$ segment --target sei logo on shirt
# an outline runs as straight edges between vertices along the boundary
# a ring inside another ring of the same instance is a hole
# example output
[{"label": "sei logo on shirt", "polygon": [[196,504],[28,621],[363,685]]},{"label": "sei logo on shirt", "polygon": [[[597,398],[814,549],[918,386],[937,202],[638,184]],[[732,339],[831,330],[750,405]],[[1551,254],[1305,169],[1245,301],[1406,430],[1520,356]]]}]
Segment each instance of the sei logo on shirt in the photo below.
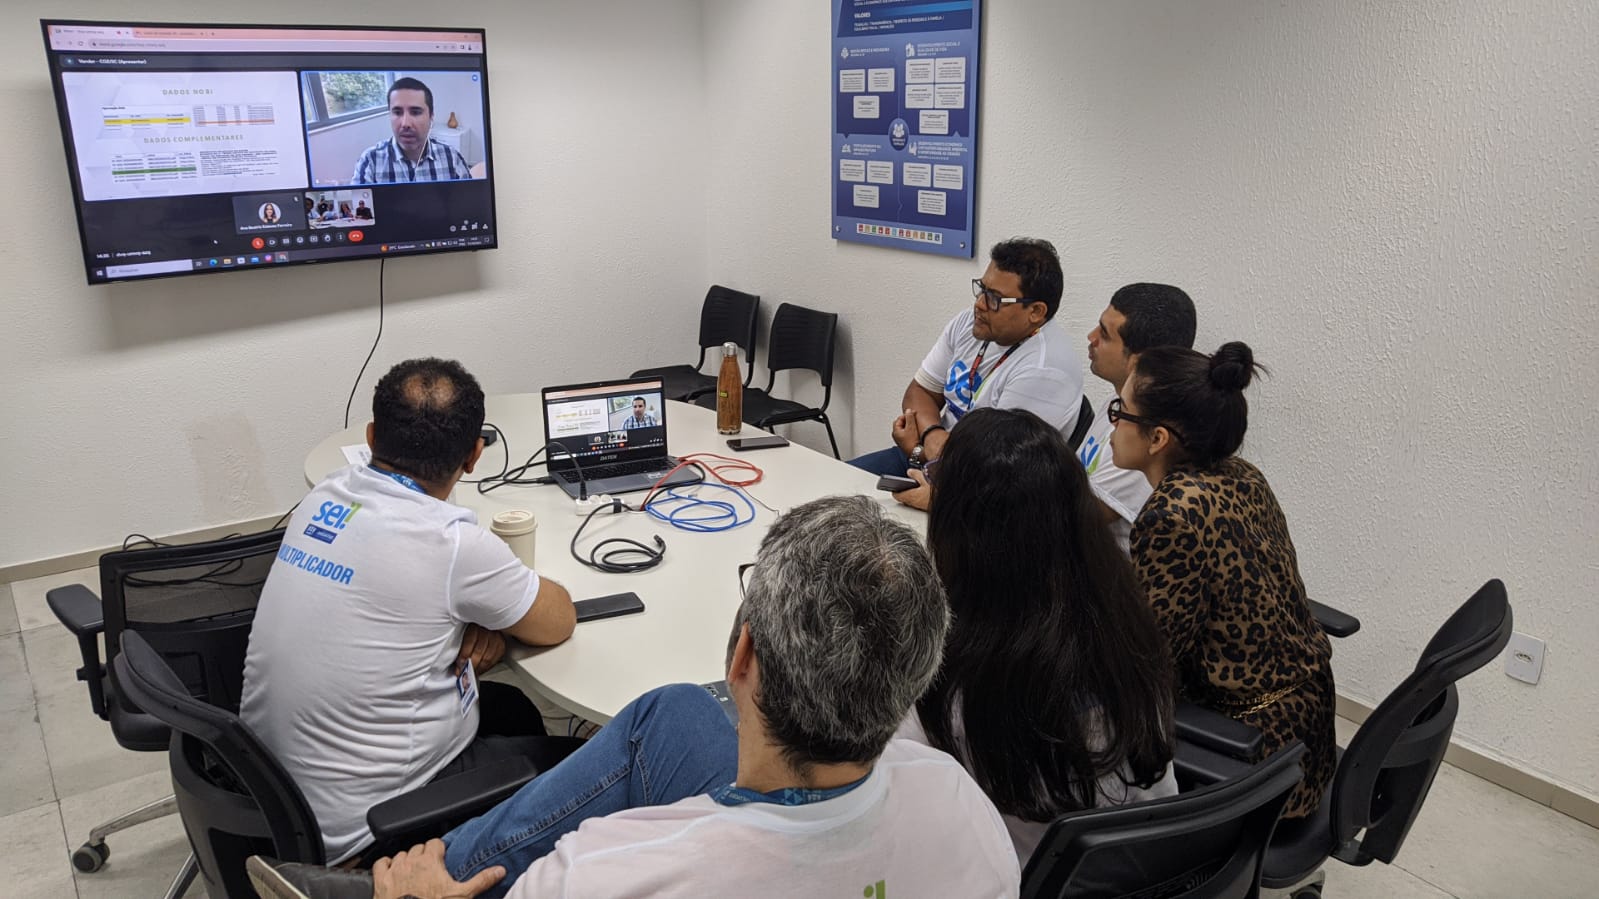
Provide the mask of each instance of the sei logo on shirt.
[{"label": "sei logo on shirt", "polygon": [[[312,522],[304,531],[305,535],[331,545],[337,537],[337,531],[343,530],[361,507],[361,503],[355,503],[348,507],[331,501],[323,502]],[[318,527],[319,522],[329,527]]]}]

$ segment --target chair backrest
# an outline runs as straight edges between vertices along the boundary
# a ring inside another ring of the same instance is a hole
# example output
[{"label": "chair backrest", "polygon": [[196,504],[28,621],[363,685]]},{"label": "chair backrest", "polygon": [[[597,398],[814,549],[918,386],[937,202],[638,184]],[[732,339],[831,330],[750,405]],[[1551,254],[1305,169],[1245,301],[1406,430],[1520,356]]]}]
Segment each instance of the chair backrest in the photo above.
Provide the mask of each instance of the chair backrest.
[{"label": "chair backrest", "polygon": [[1264,854],[1281,811],[1302,776],[1303,745],[1295,741],[1236,778],[1171,798],[1067,814],[1053,821],[1023,872],[1021,899],[1052,897],[1230,897],[1257,897]]},{"label": "chair backrest", "polygon": [[1090,401],[1084,396],[1081,401],[1080,408],[1073,430],[1067,441],[1070,448],[1075,451],[1079,448],[1094,418],[1094,410]]},{"label": "chair backrest", "polygon": [[1380,703],[1353,737],[1340,760],[1330,794],[1331,854],[1351,864],[1365,864],[1374,859],[1389,863],[1396,856],[1424,800],[1447,749],[1459,704],[1456,682],[1496,658],[1510,640],[1514,619],[1503,583],[1494,578],[1483,585],[1440,628],[1426,646],[1413,672]]},{"label": "chair backrest", "polygon": [[[703,369],[706,351],[729,342],[736,343],[746,354],[746,387],[753,375],[755,350],[757,345],[759,296],[712,284],[707,293],[701,310],[699,340],[701,354],[696,369]],[[718,357],[713,355],[713,362],[719,365]]]},{"label": "chair backrest", "polygon": [[[108,666],[117,656],[124,631],[139,631],[193,693],[224,709],[237,710],[242,692],[243,666],[249,631],[263,585],[285,533],[279,529],[200,543],[118,551],[103,555],[100,560],[101,595]],[[114,697],[120,693],[116,668],[110,670]]]},{"label": "chair backrest", "polygon": [[[782,303],[778,308],[773,319],[768,345],[769,393],[777,372],[790,369],[808,369],[817,373],[829,398],[833,371],[837,318],[837,313],[826,313],[789,303]],[[824,399],[823,408],[828,404]]]},{"label": "chair backrest", "polygon": [[234,713],[196,698],[141,631],[126,631],[112,667],[128,695],[143,710],[165,723],[174,733],[169,755],[177,805],[196,858],[213,895],[252,896],[244,871],[245,860],[252,854],[264,853],[280,860],[317,864],[325,863],[324,848],[314,815],[300,790],[267,748]]}]

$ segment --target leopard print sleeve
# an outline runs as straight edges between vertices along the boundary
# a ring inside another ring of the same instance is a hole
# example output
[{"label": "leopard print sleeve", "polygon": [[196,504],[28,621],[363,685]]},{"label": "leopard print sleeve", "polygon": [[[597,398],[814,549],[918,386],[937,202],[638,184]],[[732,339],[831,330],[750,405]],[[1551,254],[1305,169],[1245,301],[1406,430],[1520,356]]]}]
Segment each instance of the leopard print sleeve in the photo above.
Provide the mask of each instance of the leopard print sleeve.
[{"label": "leopard print sleeve", "polygon": [[1152,503],[1141,512],[1131,535],[1131,556],[1158,624],[1167,639],[1174,659],[1181,660],[1194,652],[1210,616],[1206,587],[1207,579],[1199,532],[1180,510]]}]

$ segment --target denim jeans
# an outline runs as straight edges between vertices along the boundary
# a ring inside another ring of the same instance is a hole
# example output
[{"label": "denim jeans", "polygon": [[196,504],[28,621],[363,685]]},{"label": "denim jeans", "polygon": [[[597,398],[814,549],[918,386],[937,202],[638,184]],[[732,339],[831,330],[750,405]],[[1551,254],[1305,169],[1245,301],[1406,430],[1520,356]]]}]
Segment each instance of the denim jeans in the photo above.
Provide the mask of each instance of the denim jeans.
[{"label": "denim jeans", "polygon": [[698,685],[680,684],[655,689],[631,703],[576,752],[483,815],[446,834],[446,865],[455,880],[465,880],[484,868],[503,864],[509,873],[487,896],[502,895],[532,864],[551,850],[559,839],[586,820],[630,808],[664,805],[734,782],[737,771],[737,735],[717,701]]},{"label": "denim jeans", "polygon": [[910,466],[908,456],[895,445],[882,450],[862,455],[850,460],[848,464],[877,475],[889,475],[904,477]]}]

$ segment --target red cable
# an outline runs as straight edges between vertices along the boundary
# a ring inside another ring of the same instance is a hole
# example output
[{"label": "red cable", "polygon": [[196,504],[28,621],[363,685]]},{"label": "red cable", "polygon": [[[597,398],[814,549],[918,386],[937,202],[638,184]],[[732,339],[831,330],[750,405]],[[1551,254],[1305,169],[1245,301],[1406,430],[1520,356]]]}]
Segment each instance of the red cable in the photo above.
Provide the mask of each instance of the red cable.
[{"label": "red cable", "polygon": [[[652,501],[664,482],[682,468],[695,464],[718,481],[728,486],[738,488],[746,488],[760,483],[764,475],[762,469],[747,460],[728,457],[713,453],[695,453],[681,456],[677,465],[662,476],[650,489],[639,508],[643,509]],[[754,476],[746,480],[733,480],[725,472],[730,469],[750,473]],[[706,459],[714,459],[718,462],[707,462]]]}]

